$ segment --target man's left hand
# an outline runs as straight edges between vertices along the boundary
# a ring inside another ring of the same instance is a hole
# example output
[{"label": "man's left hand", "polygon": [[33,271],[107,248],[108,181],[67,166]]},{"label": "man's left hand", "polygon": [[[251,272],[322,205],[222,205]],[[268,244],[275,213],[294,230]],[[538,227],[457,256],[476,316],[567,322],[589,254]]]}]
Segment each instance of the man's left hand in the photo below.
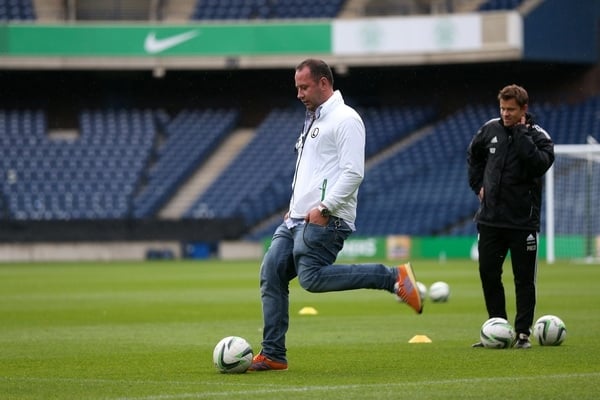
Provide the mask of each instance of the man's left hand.
[{"label": "man's left hand", "polygon": [[316,208],[311,209],[304,220],[308,223],[311,223],[322,226],[326,226],[329,220],[329,219],[328,215],[327,217],[322,216],[320,211],[315,207]]}]

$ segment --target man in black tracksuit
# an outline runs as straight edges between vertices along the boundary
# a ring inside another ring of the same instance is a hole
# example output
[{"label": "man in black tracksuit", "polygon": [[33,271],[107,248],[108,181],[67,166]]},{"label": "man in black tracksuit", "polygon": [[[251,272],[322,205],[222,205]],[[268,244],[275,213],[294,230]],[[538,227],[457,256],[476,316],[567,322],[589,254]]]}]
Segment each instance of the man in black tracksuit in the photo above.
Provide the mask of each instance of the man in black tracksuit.
[{"label": "man in black tracksuit", "polygon": [[[530,329],[533,322],[536,299],[536,286],[538,236],[540,221],[542,186],[542,177],[554,161],[553,143],[548,133],[534,122],[528,112],[528,94],[522,87],[509,84],[498,93],[501,117],[493,119],[484,124],[471,141],[467,152],[469,185],[481,201],[474,219],[478,228],[479,271],[486,306],[489,318],[496,317],[507,318],[504,288],[501,280],[503,263],[510,249],[516,296],[516,315],[514,325],[517,336],[515,348],[531,348],[529,340]],[[473,347],[482,347],[482,343],[475,343]]]}]

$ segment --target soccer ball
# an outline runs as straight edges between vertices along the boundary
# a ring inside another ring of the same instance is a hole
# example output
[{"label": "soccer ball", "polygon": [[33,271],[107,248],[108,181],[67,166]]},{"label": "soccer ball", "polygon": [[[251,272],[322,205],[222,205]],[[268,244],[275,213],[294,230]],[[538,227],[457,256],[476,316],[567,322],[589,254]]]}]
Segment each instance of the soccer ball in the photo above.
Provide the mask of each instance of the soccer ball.
[{"label": "soccer ball", "polygon": [[434,302],[444,302],[448,301],[450,293],[450,289],[448,284],[445,282],[439,281],[432,284],[429,289],[429,298]]},{"label": "soccer ball", "polygon": [[253,357],[253,351],[249,343],[243,338],[236,336],[228,336],[219,341],[215,347],[213,353],[213,361],[217,370],[222,373],[245,373],[251,364]]},{"label": "soccer ball", "polygon": [[422,301],[424,301],[427,295],[427,289],[426,285],[419,281],[417,281],[416,284],[418,290]]},{"label": "soccer ball", "polygon": [[489,348],[502,349],[511,347],[516,337],[515,331],[511,324],[506,319],[495,317],[497,318],[492,318],[484,322],[480,331],[480,340],[484,347]]},{"label": "soccer ball", "polygon": [[534,325],[533,332],[534,338],[543,346],[558,346],[566,339],[567,331],[565,324],[559,317],[552,315],[544,315],[537,320]]},{"label": "soccer ball", "polygon": [[505,319],[500,317],[493,317],[484,322],[483,326],[490,324],[497,323],[507,323],[509,322]]}]

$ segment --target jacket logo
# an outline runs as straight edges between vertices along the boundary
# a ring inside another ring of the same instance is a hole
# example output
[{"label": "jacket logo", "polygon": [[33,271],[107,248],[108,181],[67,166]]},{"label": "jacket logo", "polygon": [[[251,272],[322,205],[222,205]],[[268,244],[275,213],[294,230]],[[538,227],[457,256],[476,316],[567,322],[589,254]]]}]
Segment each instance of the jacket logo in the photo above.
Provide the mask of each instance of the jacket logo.
[{"label": "jacket logo", "polygon": [[491,143],[498,143],[498,139],[497,136],[494,136],[491,141]]},{"label": "jacket logo", "polygon": [[317,127],[315,128],[314,128],[310,135],[313,139],[318,136],[319,132],[319,128]]},{"label": "jacket logo", "polygon": [[495,154],[496,148],[490,148],[489,151],[491,154]]}]

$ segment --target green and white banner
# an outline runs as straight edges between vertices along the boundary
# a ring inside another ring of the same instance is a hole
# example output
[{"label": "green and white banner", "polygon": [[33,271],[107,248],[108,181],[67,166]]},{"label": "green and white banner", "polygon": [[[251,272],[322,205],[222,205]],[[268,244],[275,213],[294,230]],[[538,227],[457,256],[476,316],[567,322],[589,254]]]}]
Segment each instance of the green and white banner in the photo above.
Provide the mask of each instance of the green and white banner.
[{"label": "green and white banner", "polygon": [[117,25],[41,25],[12,24],[0,26],[0,55],[19,56],[57,56],[68,57],[129,56],[134,57],[155,56],[233,56],[252,55],[325,54],[331,54],[331,24],[327,22],[298,24],[290,23],[278,24],[180,25],[182,26],[146,25],[125,26]]},{"label": "green and white banner", "polygon": [[[519,54],[523,46],[522,31],[522,19],[517,13],[509,12],[489,22],[483,14],[461,14],[449,16],[400,17],[327,20],[311,22],[265,22],[216,24],[208,23],[194,23],[178,25],[146,24],[76,24],[52,25],[11,23],[0,25],[0,57],[63,57],[67,58],[114,57],[148,58],[153,57],[175,58],[182,57],[244,57],[314,55],[341,57],[361,57],[368,60],[371,56],[440,55],[469,52],[486,54],[488,50],[515,52]],[[493,39],[486,40],[485,24],[498,24]],[[498,18],[504,18],[504,23],[498,23]]]}]

